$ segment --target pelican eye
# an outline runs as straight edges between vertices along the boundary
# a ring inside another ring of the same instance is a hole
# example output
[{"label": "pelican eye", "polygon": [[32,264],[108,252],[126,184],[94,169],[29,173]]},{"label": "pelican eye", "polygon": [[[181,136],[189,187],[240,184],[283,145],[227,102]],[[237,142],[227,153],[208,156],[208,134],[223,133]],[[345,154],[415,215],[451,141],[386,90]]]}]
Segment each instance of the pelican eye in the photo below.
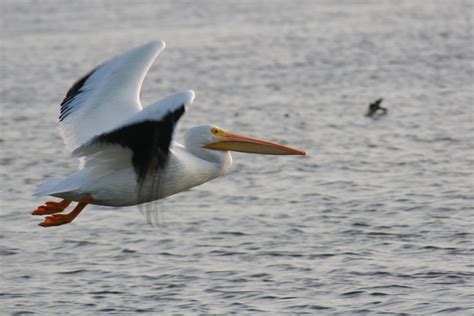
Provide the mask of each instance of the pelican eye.
[{"label": "pelican eye", "polygon": [[215,127],[212,127],[214,128],[210,128],[212,129],[210,130],[213,135],[221,137],[225,137],[226,136],[226,132],[223,130],[219,128]]}]

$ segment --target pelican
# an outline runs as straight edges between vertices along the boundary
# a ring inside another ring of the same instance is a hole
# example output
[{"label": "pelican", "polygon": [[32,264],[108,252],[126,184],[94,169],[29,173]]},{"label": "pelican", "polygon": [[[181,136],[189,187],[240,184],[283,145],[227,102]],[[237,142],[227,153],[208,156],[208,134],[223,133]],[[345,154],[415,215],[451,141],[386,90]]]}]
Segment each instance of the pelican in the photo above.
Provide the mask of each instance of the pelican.
[{"label": "pelican", "polygon": [[[31,214],[45,216],[39,225],[45,227],[57,226],[69,223],[89,204],[119,207],[141,204],[166,197],[184,191],[227,173],[232,165],[231,151],[276,155],[307,155],[304,151],[230,132],[215,125],[204,125],[191,128],[185,133],[183,145],[172,141],[179,120],[195,98],[195,92],[189,90],[166,97],[143,108],[140,101],[140,90],[145,76],[153,62],[166,45],[163,41],[157,40],[130,50],[109,60],[92,70],[72,85],[61,104],[59,119],[60,131],[66,147],[80,162],[78,170],[65,178],[51,178],[40,184],[34,195],[39,196],[54,196],[62,201],[49,201],[39,207]],[[79,203],[68,213],[61,213],[73,202]]]}]

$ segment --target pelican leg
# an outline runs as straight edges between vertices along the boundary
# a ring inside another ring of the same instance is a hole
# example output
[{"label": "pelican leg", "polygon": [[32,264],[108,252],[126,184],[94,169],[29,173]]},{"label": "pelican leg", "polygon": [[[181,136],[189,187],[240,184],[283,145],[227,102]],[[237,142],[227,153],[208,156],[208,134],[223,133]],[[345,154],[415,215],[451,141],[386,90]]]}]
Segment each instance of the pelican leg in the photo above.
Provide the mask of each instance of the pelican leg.
[{"label": "pelican leg", "polygon": [[36,210],[31,213],[33,215],[47,215],[61,212],[65,210],[69,205],[72,202],[69,200],[63,200],[59,202],[55,202],[49,201],[44,204],[45,205],[38,206]]},{"label": "pelican leg", "polygon": [[45,227],[58,226],[72,222],[87,205],[91,202],[92,202],[92,199],[89,195],[80,201],[77,206],[70,213],[66,214],[54,214],[50,216],[45,217],[44,221],[39,224],[40,226]]}]

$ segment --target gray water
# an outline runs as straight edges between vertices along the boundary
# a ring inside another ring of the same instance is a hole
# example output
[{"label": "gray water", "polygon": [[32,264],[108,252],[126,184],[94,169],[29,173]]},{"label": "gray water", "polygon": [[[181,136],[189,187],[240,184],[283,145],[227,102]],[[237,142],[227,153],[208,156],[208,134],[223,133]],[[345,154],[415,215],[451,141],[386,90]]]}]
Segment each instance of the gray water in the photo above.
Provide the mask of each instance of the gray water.
[{"label": "gray water", "polygon": [[[172,1],[32,1],[1,0],[1,129],[0,298],[1,314],[117,314],[156,313],[323,314],[474,314],[473,175],[473,64],[473,1]],[[152,206],[159,210],[159,225],[148,225],[136,207],[114,208],[90,206],[70,225],[46,229],[36,226],[41,219],[29,213],[48,198],[32,198],[32,191],[47,176],[66,176],[78,166],[69,156],[56,129],[59,104],[72,83],[93,67],[116,54],[159,37],[168,43],[143,84],[142,100],[145,104],[180,90],[193,89],[198,93],[194,104],[183,120],[183,129],[207,123],[307,150],[310,157],[281,157],[234,154],[235,166],[230,174]],[[382,96],[389,114],[374,120],[363,116],[369,103]]]}]

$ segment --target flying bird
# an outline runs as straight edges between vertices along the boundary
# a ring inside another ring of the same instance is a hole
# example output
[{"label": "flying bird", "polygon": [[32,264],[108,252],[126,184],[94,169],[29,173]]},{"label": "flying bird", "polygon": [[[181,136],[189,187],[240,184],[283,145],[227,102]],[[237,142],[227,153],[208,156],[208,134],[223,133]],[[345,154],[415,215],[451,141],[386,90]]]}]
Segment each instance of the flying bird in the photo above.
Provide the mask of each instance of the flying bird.
[{"label": "flying bird", "polygon": [[[204,125],[191,128],[185,133],[183,145],[172,140],[177,129],[178,121],[193,102],[196,93],[189,90],[166,97],[143,108],[140,101],[140,90],[145,76],[155,59],[165,47],[165,42],[158,40],[130,50],[107,61],[94,69],[72,85],[61,104],[59,122],[60,131],[67,149],[80,160],[79,170],[63,178],[51,178],[42,183],[35,192],[35,196],[53,196],[63,200],[57,202],[49,201],[39,207],[31,214],[46,216],[39,225],[45,227],[57,226],[69,223],[89,204],[109,206],[125,206],[136,205],[163,198],[184,191],[227,173],[232,165],[231,151],[276,155],[307,155],[304,151],[230,132],[215,125]],[[70,213],[62,213],[73,202],[79,202]]]},{"label": "flying bird", "polygon": [[388,110],[380,105],[382,103],[383,99],[384,98],[379,98],[381,99],[378,99],[372,103],[369,104],[368,109],[368,110],[365,115],[367,117],[373,117],[379,110],[381,111],[380,115],[384,115],[386,114]]}]

